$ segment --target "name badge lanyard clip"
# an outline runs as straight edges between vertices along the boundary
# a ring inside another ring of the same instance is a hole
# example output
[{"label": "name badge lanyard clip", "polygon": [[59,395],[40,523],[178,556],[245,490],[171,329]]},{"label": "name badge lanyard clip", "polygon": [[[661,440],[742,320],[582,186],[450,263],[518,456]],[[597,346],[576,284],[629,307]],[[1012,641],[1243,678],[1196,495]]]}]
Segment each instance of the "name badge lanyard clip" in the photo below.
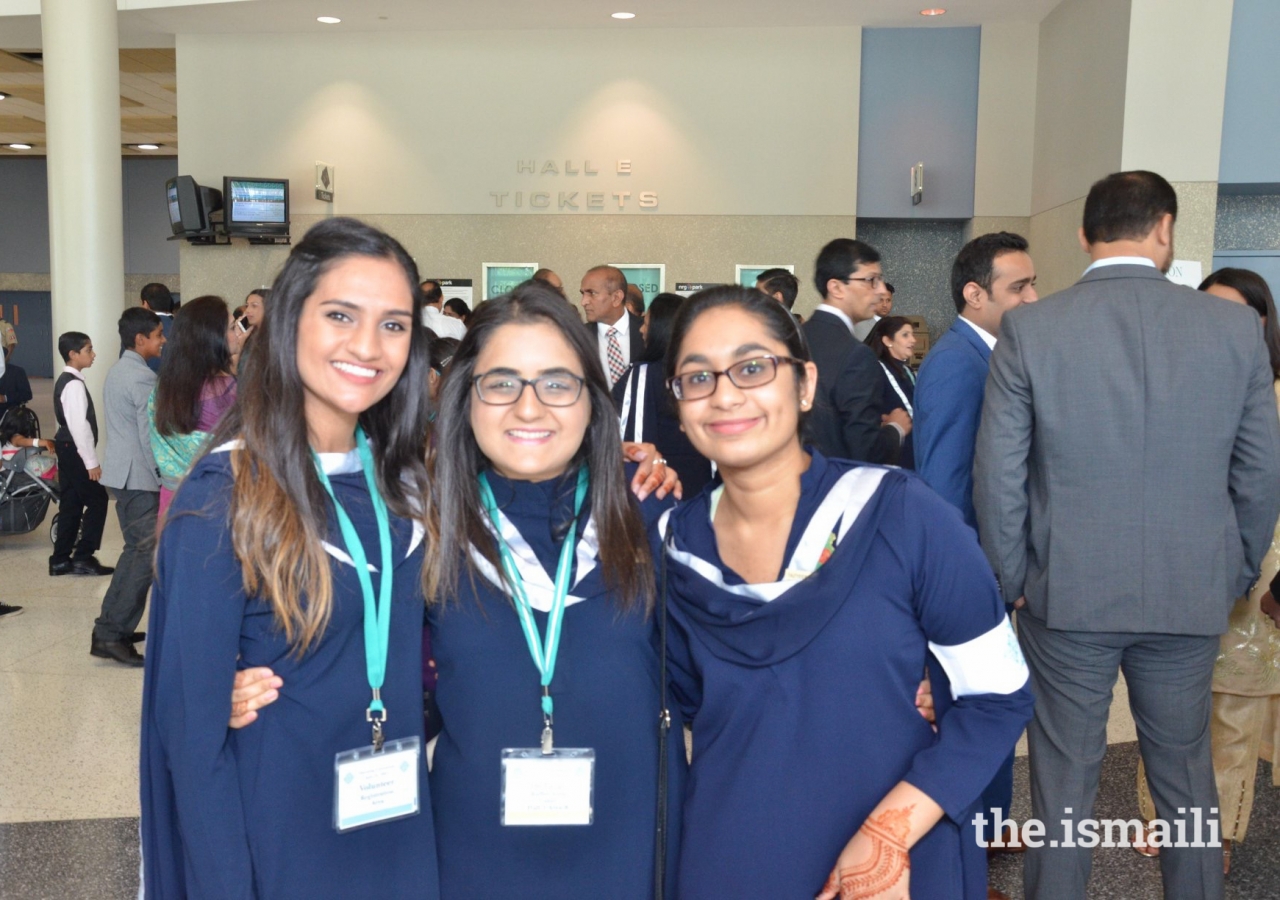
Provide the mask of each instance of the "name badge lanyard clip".
[{"label": "name badge lanyard clip", "polygon": [[492,490],[484,473],[479,476],[481,498],[498,534],[498,547],[502,564],[530,653],[539,672],[542,691],[541,706],[544,722],[540,745],[542,754],[548,756],[554,754],[553,725],[553,700],[549,689],[553,679],[573,562],[576,550],[577,523],[587,491],[589,479],[587,469],[584,465],[579,471],[575,494],[574,513],[559,556],[545,640],[540,635],[525,588],[524,582],[502,532],[499,512]]},{"label": "name badge lanyard clip", "polygon": [[377,486],[372,455],[364,430],[357,426],[356,444],[376,518],[381,552],[380,584],[376,602],[366,554],[358,534],[348,515],[334,493],[330,480],[317,459],[316,468],[320,481],[333,502],[336,516],[348,554],[351,558],[362,590],[364,606],[363,626],[368,680],[372,696],[365,718],[372,726],[372,746],[377,753],[382,751],[385,739],[383,726],[388,716],[380,694],[385,679],[389,640],[389,629],[392,603],[393,563],[388,510]]}]

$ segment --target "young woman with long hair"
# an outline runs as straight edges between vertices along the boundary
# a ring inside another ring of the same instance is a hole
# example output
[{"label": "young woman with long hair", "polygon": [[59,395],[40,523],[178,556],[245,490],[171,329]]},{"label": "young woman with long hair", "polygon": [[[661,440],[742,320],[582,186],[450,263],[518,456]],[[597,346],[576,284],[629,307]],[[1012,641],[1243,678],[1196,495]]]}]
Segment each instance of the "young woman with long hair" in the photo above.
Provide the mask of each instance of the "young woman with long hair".
[{"label": "young woman with long hair", "polygon": [[151,447],[161,476],[159,516],[162,522],[178,483],[190,469],[213,431],[236,397],[236,379],[231,373],[232,345],[238,343],[233,333],[236,328],[223,298],[211,295],[199,297],[185,304],[175,313],[173,328],[167,343],[169,351],[163,358],[161,375],[148,403]]},{"label": "young woman with long hair", "polygon": [[[148,897],[437,897],[435,841],[423,752],[420,569],[429,494],[425,461],[428,356],[415,263],[389,236],[351,219],[335,218],[316,225],[293,249],[274,286],[272,299],[245,361],[239,400],[215,431],[214,449],[197,462],[174,497],[159,543],[143,694],[141,782],[145,889]],[[229,730],[233,677],[241,666],[268,666],[290,683],[271,715],[248,730]]]},{"label": "young woman with long hair", "polygon": [[[825,458],[801,444],[801,426],[813,402],[817,372],[796,324],[784,307],[757,291],[723,286],[690,297],[677,316],[665,366],[683,427],[697,449],[717,464],[719,482],[666,517],[673,671],[685,713],[693,719],[693,754],[684,804],[677,890],[680,896],[867,898],[984,898],[986,863],[969,820],[973,805],[1019,737],[1033,707],[1025,667],[990,570],[972,531],[956,512],[907,471]],[[938,705],[936,734],[917,714],[913,697],[927,666]]]},{"label": "young woman with long hair", "polygon": [[[662,700],[653,616],[654,564],[644,526],[667,505],[653,498],[638,504],[628,488],[615,411],[593,339],[553,289],[531,281],[476,311],[443,383],[435,434],[434,480],[439,541],[423,566],[443,728],[436,746],[432,776],[443,897],[608,897],[612,900],[652,898],[656,799],[659,765],[655,725]],[[557,765],[568,765],[569,792],[561,815],[522,799],[555,783]],[[671,746],[668,762],[674,778],[680,775],[684,748]],[[542,749],[561,750],[570,758],[543,757]],[[587,809],[578,790],[594,790]]]}]

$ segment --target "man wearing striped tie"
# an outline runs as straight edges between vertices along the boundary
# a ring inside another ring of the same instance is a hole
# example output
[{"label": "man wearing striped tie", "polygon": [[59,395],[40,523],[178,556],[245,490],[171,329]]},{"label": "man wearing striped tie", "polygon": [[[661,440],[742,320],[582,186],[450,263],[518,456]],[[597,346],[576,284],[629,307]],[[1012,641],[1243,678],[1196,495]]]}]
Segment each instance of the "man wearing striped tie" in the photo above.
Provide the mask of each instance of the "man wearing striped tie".
[{"label": "man wearing striped tie", "polygon": [[627,282],[625,276],[619,269],[611,266],[598,266],[589,270],[581,279],[580,292],[588,328],[593,329],[597,336],[601,362],[612,386],[620,379],[634,360],[639,360],[643,354],[644,341],[640,333],[641,319],[625,309]]}]

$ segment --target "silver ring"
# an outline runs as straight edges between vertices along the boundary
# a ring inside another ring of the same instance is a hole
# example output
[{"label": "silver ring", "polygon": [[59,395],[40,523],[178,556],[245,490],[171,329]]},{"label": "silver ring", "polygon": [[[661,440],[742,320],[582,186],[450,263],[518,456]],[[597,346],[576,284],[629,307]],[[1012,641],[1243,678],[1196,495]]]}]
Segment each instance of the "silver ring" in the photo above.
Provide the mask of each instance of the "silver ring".
[{"label": "silver ring", "polygon": [[668,465],[667,461],[663,458],[659,458],[655,464],[660,465],[666,466]]}]

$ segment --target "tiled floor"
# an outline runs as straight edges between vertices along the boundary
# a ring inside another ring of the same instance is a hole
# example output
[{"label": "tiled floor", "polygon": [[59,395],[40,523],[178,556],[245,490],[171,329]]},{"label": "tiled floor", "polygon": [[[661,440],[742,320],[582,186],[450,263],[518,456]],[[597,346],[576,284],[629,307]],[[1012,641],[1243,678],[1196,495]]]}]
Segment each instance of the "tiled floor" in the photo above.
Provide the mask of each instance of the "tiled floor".
[{"label": "tiled floor", "polygon": [[[22,616],[0,620],[0,900],[133,900],[137,891],[137,743],[142,672],[88,656],[91,627],[110,578],[48,577],[46,567],[50,547],[47,526],[27,535],[0,537],[0,600],[25,606]],[[1238,849],[1227,896],[1233,900],[1272,900],[1280,895],[1280,864],[1273,855],[1280,837],[1280,790],[1270,786],[1270,768],[1263,763],[1249,841]],[[1136,748],[1123,680],[1117,686],[1109,735],[1111,744],[1098,801],[1098,816],[1136,817],[1133,789]],[[1141,900],[1160,898],[1158,865],[1126,849],[1097,850],[1090,897]],[[992,863],[992,884],[1020,899],[1021,858],[1007,855]],[[122,542],[112,508],[99,558],[110,566],[118,556]],[[1015,819],[1027,816],[1027,760],[1020,758],[1016,766]],[[41,422],[53,422],[49,404],[52,381],[33,382]]]}]

